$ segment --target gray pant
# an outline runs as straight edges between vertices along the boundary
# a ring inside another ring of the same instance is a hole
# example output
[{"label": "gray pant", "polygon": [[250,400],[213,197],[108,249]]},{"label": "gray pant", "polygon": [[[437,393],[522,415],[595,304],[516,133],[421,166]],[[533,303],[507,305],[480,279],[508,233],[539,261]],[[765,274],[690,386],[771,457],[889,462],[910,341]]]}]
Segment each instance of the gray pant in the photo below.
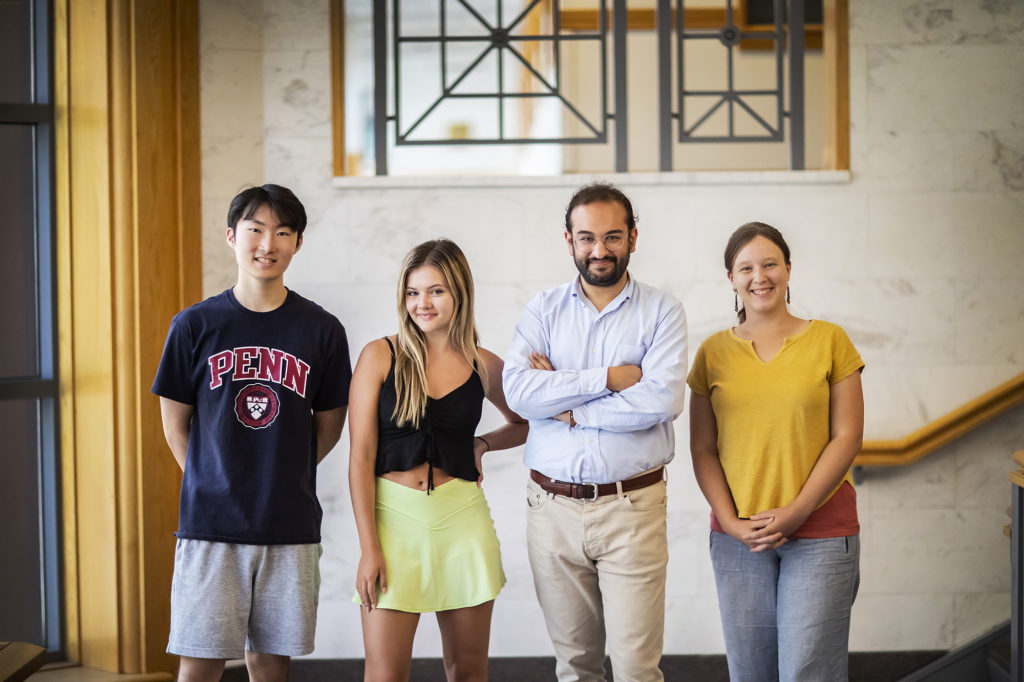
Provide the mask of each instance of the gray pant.
[{"label": "gray pant", "polygon": [[274,545],[252,545],[179,539],[176,548],[171,597],[171,625],[167,652],[181,656],[216,659],[241,659],[245,650],[288,656],[304,655],[313,651],[320,579],[319,560],[322,550],[320,544]]}]

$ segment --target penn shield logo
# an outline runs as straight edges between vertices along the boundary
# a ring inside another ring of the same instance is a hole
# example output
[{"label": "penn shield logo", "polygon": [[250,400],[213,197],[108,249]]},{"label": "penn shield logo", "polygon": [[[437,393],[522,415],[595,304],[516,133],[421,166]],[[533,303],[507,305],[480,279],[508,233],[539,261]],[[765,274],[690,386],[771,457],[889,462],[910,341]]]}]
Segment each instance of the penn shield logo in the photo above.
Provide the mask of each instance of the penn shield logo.
[{"label": "penn shield logo", "polygon": [[274,422],[279,412],[279,399],[276,393],[268,386],[257,383],[247,385],[238,392],[235,402],[235,411],[237,419],[245,426],[252,429],[264,429]]}]

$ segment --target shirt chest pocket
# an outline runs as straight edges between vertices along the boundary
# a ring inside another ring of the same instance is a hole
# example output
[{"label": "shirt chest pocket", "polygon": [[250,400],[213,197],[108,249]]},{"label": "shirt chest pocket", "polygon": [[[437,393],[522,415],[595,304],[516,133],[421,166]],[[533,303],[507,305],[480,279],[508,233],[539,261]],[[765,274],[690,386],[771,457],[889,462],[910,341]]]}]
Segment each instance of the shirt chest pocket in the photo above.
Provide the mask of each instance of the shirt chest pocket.
[{"label": "shirt chest pocket", "polygon": [[641,344],[623,344],[617,346],[613,355],[611,366],[630,365],[640,365],[646,352],[646,347]]}]

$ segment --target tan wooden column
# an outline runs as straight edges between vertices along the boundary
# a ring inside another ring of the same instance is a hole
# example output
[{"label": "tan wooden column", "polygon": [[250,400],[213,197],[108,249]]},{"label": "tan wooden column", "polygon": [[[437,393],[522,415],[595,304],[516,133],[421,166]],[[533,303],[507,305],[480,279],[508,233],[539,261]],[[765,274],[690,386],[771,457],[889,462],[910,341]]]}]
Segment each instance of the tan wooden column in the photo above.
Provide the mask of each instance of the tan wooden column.
[{"label": "tan wooden column", "polygon": [[199,178],[198,0],[56,0],[54,50],[61,404],[61,450],[64,498],[66,637],[68,657],[85,665],[120,672],[172,671],[176,661],[164,653],[169,621],[169,599],[180,474],[163,440],[157,399],[148,392],[172,314],[199,299],[201,292],[201,244]]}]

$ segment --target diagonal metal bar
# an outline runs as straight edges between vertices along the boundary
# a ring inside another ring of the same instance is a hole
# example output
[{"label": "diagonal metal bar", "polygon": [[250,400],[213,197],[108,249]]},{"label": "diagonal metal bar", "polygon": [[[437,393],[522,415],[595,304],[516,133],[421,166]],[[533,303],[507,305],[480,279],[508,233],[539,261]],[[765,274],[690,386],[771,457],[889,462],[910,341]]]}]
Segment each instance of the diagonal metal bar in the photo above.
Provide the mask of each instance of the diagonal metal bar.
[{"label": "diagonal metal bar", "polygon": [[[493,31],[494,27],[489,24],[484,17],[483,17],[468,3],[464,0],[457,0],[459,4],[464,7],[489,31]],[[499,20],[500,22],[500,15]]]},{"label": "diagonal metal bar", "polygon": [[596,135],[600,135],[600,132],[591,124],[587,118],[572,105],[559,91],[556,87],[548,82],[542,75],[535,71],[525,58],[517,51],[509,46],[508,50],[520,61],[524,64],[529,71],[535,75],[550,92],[550,94],[556,97],[587,127]]},{"label": "diagonal metal bar", "polygon": [[690,129],[685,130],[685,136],[689,136],[712,115],[726,102],[727,98],[724,96],[720,98],[718,102],[714,105],[689,128]]},{"label": "diagonal metal bar", "polygon": [[507,29],[510,31],[532,11],[536,6],[540,4],[541,0],[533,0],[515,19],[508,24]]},{"label": "diagonal metal bar", "polygon": [[486,48],[463,72],[455,82],[449,87],[443,90],[441,94],[415,122],[403,133],[399,131],[399,136],[404,138],[413,132],[446,97],[470,72],[492,49],[493,45]]},{"label": "diagonal metal bar", "polygon": [[510,45],[506,49],[522,63],[527,69],[533,75],[551,91],[555,91],[556,90],[555,86],[548,82],[544,76],[534,69],[527,59],[520,52]]},{"label": "diagonal metal bar", "polygon": [[443,88],[442,97],[447,94],[451,93],[488,54],[494,48],[494,44],[489,44],[478,56],[475,60],[466,67],[452,84]]},{"label": "diagonal metal bar", "polygon": [[774,135],[779,132],[768,123],[740,97],[735,98],[736,103],[761,125],[765,130]]}]

